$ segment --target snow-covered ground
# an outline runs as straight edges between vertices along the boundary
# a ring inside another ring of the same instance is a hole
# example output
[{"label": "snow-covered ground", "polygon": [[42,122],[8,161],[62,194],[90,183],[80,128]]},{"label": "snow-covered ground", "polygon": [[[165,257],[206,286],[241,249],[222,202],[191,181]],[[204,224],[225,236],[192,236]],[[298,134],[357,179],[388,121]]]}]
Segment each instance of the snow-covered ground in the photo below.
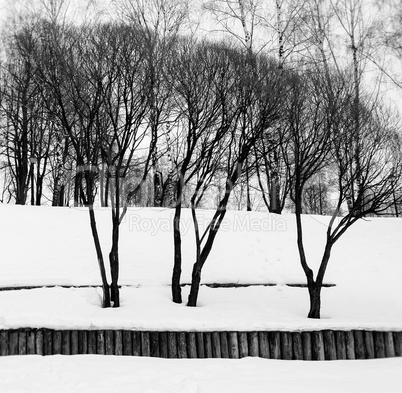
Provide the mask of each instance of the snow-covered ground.
[{"label": "snow-covered ground", "polygon": [[[13,291],[0,291],[0,328],[35,327],[64,328],[87,328],[91,327],[160,330],[250,330],[266,329],[285,330],[320,328],[402,329],[402,260],[402,220],[390,218],[369,218],[354,225],[335,246],[325,281],[337,286],[323,289],[322,319],[318,321],[306,319],[309,304],[307,289],[290,287],[285,283],[306,283],[298,258],[295,240],[295,221],[292,215],[277,216],[259,212],[229,212],[203,273],[203,283],[274,283],[279,285],[267,287],[259,286],[231,289],[201,287],[199,305],[196,309],[172,303],[169,285],[173,260],[172,209],[130,209],[122,226],[120,246],[121,254],[120,283],[124,285],[121,292],[122,307],[118,309],[100,309],[100,290],[96,288],[54,288]],[[88,212],[84,207],[78,209],[0,205],[2,250],[0,287],[40,285],[91,285],[100,283],[97,261],[90,230]],[[313,267],[317,267],[322,253],[327,217],[305,216],[306,253]],[[189,212],[185,210],[183,220],[183,282],[190,282],[191,270],[194,259],[194,236]],[[110,245],[110,210],[103,209],[96,212],[106,263]],[[202,225],[207,223],[212,211],[200,211],[199,217]],[[188,286],[182,289],[185,301],[189,290]]]},{"label": "snow-covered ground", "polygon": [[189,360],[99,356],[94,355],[62,356],[57,355],[52,357],[22,356],[0,358],[0,391],[7,393],[96,393],[108,393],[112,392],[127,393],[245,393],[288,392],[307,393],[401,393],[401,380],[402,358],[356,361],[314,362],[269,360],[265,359],[247,358],[239,360],[209,359]]},{"label": "snow-covered ground", "polygon": [[[294,216],[276,216],[265,213],[229,212],[203,273],[203,283],[269,283],[278,285],[268,287],[260,286],[232,289],[202,287],[197,309],[171,303],[169,286],[173,257],[172,211],[165,209],[130,209],[121,230],[121,261],[122,307],[118,309],[101,309],[99,288],[55,288],[0,291],[0,329],[14,328],[22,326],[60,328],[114,328],[160,330],[306,330],[314,328],[353,328],[402,330],[402,241],[402,220],[370,218],[355,224],[335,246],[325,281],[337,286],[323,289],[322,320],[307,320],[308,298],[307,289],[290,287],[284,284],[305,282],[296,249]],[[310,362],[257,359],[227,360],[222,359],[180,360],[82,355],[66,357],[12,356],[0,358],[0,392],[151,392],[265,392],[269,390],[280,392],[401,392],[402,358],[358,361]],[[55,285],[96,285],[100,283],[95,252],[91,236],[87,209],[78,209],[0,205],[1,235],[0,287]],[[306,253],[313,267],[317,268],[323,248],[327,217],[305,216]],[[193,235],[190,214],[184,211],[184,249],[183,282],[189,282],[194,255]],[[110,211],[103,209],[96,212],[106,262],[110,244]],[[201,211],[199,217],[204,226],[212,212]],[[182,289],[186,300],[189,288]]]}]

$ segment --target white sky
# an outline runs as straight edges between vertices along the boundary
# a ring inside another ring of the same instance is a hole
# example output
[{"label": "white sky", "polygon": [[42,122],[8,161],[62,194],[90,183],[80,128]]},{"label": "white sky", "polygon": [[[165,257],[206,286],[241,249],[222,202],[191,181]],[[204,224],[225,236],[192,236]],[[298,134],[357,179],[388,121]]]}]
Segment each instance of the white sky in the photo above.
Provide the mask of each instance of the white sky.
[{"label": "white sky", "polygon": [[[5,20],[13,15],[19,7],[29,7],[29,9],[33,9],[34,4],[39,2],[41,0],[0,0],[0,25],[4,23]],[[399,109],[400,113],[402,113],[402,89],[395,87],[393,83],[385,76],[382,91],[385,92],[385,100],[394,105]],[[400,76],[401,61],[390,57],[385,67],[390,70],[392,75],[396,75]],[[205,13],[202,18],[201,29],[212,30],[216,26],[213,21],[212,17]],[[86,1],[78,0],[69,0],[70,7],[73,9],[82,8]],[[107,9],[107,4],[111,2],[111,0],[98,0],[98,3],[105,4]],[[199,7],[192,6],[192,17]],[[193,5],[196,4],[200,4],[202,0],[192,0]],[[240,24],[239,26],[240,35],[242,36]],[[79,11],[78,15],[82,15],[84,13]]]}]

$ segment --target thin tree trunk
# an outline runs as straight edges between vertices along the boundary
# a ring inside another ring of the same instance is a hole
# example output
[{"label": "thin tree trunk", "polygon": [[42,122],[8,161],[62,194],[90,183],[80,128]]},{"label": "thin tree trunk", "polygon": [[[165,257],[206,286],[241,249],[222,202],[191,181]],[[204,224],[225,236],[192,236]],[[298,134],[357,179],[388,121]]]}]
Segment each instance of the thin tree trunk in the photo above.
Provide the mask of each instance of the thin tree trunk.
[{"label": "thin tree trunk", "polygon": [[81,199],[80,196],[82,185],[81,186],[82,178],[82,172],[80,171],[76,171],[75,179],[74,184],[74,207],[78,207],[80,204]]},{"label": "thin tree trunk", "polygon": [[252,206],[250,192],[250,180],[248,164],[246,161],[246,189],[247,207],[247,211],[252,211]]},{"label": "thin tree trunk", "polygon": [[99,189],[101,207],[105,207],[105,195],[107,199],[107,195],[108,194],[104,194],[105,182],[105,166],[104,162],[102,162],[101,169],[99,175]]},{"label": "thin tree trunk", "polygon": [[[201,272],[204,265],[212,249],[213,244],[221,224],[225,216],[226,212],[227,203],[229,198],[230,192],[228,192],[228,185],[226,189],[228,193],[221,202],[215,215],[211,223],[209,231],[207,240],[198,258],[193,267],[192,279],[189,297],[188,298],[188,307],[196,307],[197,303],[200,284],[201,278]],[[197,245],[197,248],[200,247],[201,239],[200,239]]]},{"label": "thin tree trunk", "polygon": [[32,162],[30,165],[30,174],[31,192],[31,205],[34,206],[35,204],[35,196],[34,179],[34,165]]},{"label": "thin tree trunk", "polygon": [[188,301],[187,306],[192,307],[196,307],[198,298],[199,291],[201,280],[201,274],[203,263],[201,259],[198,259],[194,264],[193,266],[192,277],[190,293],[188,299]]},{"label": "thin tree trunk", "polygon": [[[174,264],[172,278],[172,296],[173,302],[178,303],[182,303],[181,287],[180,286],[182,260],[181,249],[181,234],[180,230],[181,208],[181,202],[178,190],[178,198],[175,209],[173,234],[174,236]],[[178,188],[181,188],[181,185],[178,185]]]},{"label": "thin tree trunk", "polygon": [[41,204],[41,199],[43,191],[43,176],[39,176],[37,177],[36,190],[36,198],[35,202],[36,206],[40,206]]},{"label": "thin tree trunk", "polygon": [[115,176],[115,184],[112,179],[110,186],[111,195],[112,213],[112,247],[109,255],[110,269],[112,282],[111,285],[111,300],[113,303],[113,307],[120,307],[120,300],[118,284],[119,268],[119,255],[118,250],[119,236],[120,214],[120,180],[118,170],[116,169],[117,172]]},{"label": "thin tree trunk", "polygon": [[308,318],[319,319],[320,319],[321,297],[321,286],[316,283],[313,283],[308,285],[309,294],[310,298],[310,309],[308,314]]},{"label": "thin tree trunk", "polygon": [[28,171],[27,166],[26,164],[22,164],[22,168],[17,173],[16,185],[17,183],[16,196],[16,204],[23,205],[25,205],[27,196],[26,183],[27,183]]},{"label": "thin tree trunk", "polygon": [[119,236],[119,217],[113,217],[112,240],[112,248],[109,254],[109,257],[112,281],[111,286],[111,300],[113,303],[113,307],[120,307],[120,297],[118,284],[119,270],[119,254],[118,250]]},{"label": "thin tree trunk", "polygon": [[65,190],[65,184],[61,184],[60,187],[60,191],[58,197],[59,198],[57,206],[61,207],[64,206]]},{"label": "thin tree trunk", "polygon": [[108,199],[110,183],[110,177],[108,174],[106,177],[104,193],[104,207],[108,207]]},{"label": "thin tree trunk", "polygon": [[85,176],[87,188],[87,203],[90,219],[90,223],[92,234],[94,241],[97,257],[102,283],[103,296],[102,303],[102,307],[106,308],[111,306],[110,300],[110,295],[109,286],[107,280],[105,266],[97,228],[94,210],[93,207],[93,198],[92,193],[93,183],[91,178],[92,174],[87,172]]}]

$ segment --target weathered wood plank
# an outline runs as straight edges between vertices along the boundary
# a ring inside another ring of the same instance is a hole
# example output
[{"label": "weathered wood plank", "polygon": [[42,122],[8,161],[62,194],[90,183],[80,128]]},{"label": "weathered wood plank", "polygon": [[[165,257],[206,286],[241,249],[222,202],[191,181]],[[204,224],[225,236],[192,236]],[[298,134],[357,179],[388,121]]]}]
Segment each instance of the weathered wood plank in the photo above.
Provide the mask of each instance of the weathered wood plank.
[{"label": "weathered wood plank", "polygon": [[89,330],[88,333],[88,354],[96,354],[97,352],[96,344],[97,342],[97,332],[94,330]]},{"label": "weathered wood plank", "polygon": [[27,332],[27,354],[29,355],[36,354],[36,347],[35,343],[36,339],[35,330],[31,329],[30,328]]},{"label": "weathered wood plank", "polygon": [[355,348],[354,335],[352,331],[345,331],[345,337],[346,349],[346,353],[347,359],[352,359],[350,360],[356,359],[355,350]]},{"label": "weathered wood plank", "polygon": [[36,354],[39,355],[44,355],[44,342],[43,331],[42,329],[38,329],[35,333],[35,346]]},{"label": "weathered wood plank", "polygon": [[4,356],[8,355],[8,331],[6,330],[1,330],[0,333],[0,356]]},{"label": "weathered wood plank", "polygon": [[345,332],[343,331],[336,331],[335,334],[336,346],[337,354],[337,358],[338,360],[342,360],[347,359],[346,349]]},{"label": "weathered wood plank", "polygon": [[337,359],[336,346],[334,332],[331,330],[325,330],[324,332],[323,330],[324,349],[325,359],[328,360],[335,360]]},{"label": "weathered wood plank", "polygon": [[197,348],[198,358],[202,359],[205,358],[205,349],[204,336],[203,332],[196,332],[196,333]]},{"label": "weathered wood plank", "polygon": [[312,333],[311,331],[312,347],[312,360],[325,360],[324,344],[322,331],[313,331]]},{"label": "weathered wood plank", "polygon": [[27,354],[27,331],[24,329],[20,329],[18,332],[18,353],[19,355],[23,355]]},{"label": "weathered wood plank", "polygon": [[114,355],[114,334],[113,330],[106,330],[105,333],[105,354],[108,355]]},{"label": "weathered wood plank", "polygon": [[116,330],[115,333],[114,337],[115,347],[115,355],[120,356],[124,355],[123,354],[123,339],[122,330]]},{"label": "weathered wood plank", "polygon": [[211,332],[206,332],[204,336],[205,350],[205,358],[211,358],[213,357],[212,342]]},{"label": "weathered wood plank", "polygon": [[70,355],[71,353],[71,331],[69,330],[63,330],[62,333],[62,354],[66,355]]},{"label": "weathered wood plank", "polygon": [[303,360],[303,352],[302,337],[300,332],[294,332],[292,333],[293,349],[293,358],[296,360]]},{"label": "weathered wood plank", "polygon": [[197,345],[195,332],[188,332],[187,335],[188,358],[197,358]]},{"label": "weathered wood plank", "polygon": [[269,343],[268,334],[269,333],[260,331],[259,333],[258,331],[259,349],[259,356],[263,358],[270,358],[270,354]]},{"label": "weathered wood plank", "polygon": [[160,357],[159,342],[159,337],[158,332],[153,331],[151,332],[150,333],[150,356],[153,357]]},{"label": "weathered wood plank", "polygon": [[302,334],[303,355],[303,359],[306,360],[312,360],[312,343],[311,334],[312,333],[303,331]]},{"label": "weathered wood plank", "polygon": [[385,350],[385,354],[387,358],[391,357],[395,357],[395,350],[393,336],[392,332],[384,332]]},{"label": "weathered wood plank", "polygon": [[88,332],[85,330],[80,330],[78,333],[78,342],[79,346],[78,351],[79,349],[79,354],[88,354]]},{"label": "weathered wood plank", "polygon": [[133,331],[132,334],[132,340],[133,352],[133,356],[141,356],[142,352],[141,345],[141,333],[138,331]]},{"label": "weathered wood plank", "polygon": [[132,336],[132,332],[128,330],[124,330],[123,333],[123,355],[128,356],[132,356],[133,354]]},{"label": "weathered wood plank", "polygon": [[221,358],[221,347],[219,333],[217,332],[212,332],[211,334],[212,342],[213,358]]},{"label": "weathered wood plank", "polygon": [[246,332],[238,332],[239,350],[239,357],[241,358],[249,356],[248,340]]},{"label": "weathered wood plank", "polygon": [[230,358],[235,359],[239,359],[239,345],[237,332],[230,332],[229,331],[228,336],[229,354]]},{"label": "weathered wood plank", "polygon": [[169,358],[178,358],[177,338],[176,332],[168,332],[168,354]]},{"label": "weathered wood plank", "polygon": [[291,333],[287,332],[282,332],[280,333],[281,339],[281,347],[282,359],[287,360],[292,360],[293,356],[293,351],[292,338]]},{"label": "weathered wood plank", "polygon": [[79,353],[79,335],[77,330],[73,330],[72,332],[71,330],[71,355],[75,355]]},{"label": "weathered wood plank", "polygon": [[18,330],[10,330],[8,336],[8,354],[11,355],[17,355],[18,353],[18,337],[19,335]]},{"label": "weathered wood plank", "polygon": [[363,333],[361,330],[355,330],[353,331],[355,346],[355,353],[356,359],[365,359],[365,346],[364,342]]},{"label": "weathered wood plank", "polygon": [[56,331],[53,331],[53,352],[51,352],[55,355],[61,354],[62,352],[62,331],[58,330],[54,330]]},{"label": "weathered wood plank", "polygon": [[186,333],[184,332],[178,332],[177,335],[178,356],[180,358],[186,358],[188,357],[187,350],[187,346]]},{"label": "weathered wood plank", "polygon": [[108,355],[114,355],[115,351],[114,338],[114,331],[112,330],[107,330],[104,332],[105,340],[105,354]]},{"label": "weathered wood plank", "polygon": [[163,358],[168,358],[168,336],[167,332],[160,332],[159,335],[160,353],[160,357]]},{"label": "weathered wood plank", "polygon": [[150,356],[150,341],[149,332],[142,331],[140,332],[141,336],[141,347],[142,351],[141,355],[144,356]]},{"label": "weathered wood plank", "polygon": [[363,335],[364,337],[365,350],[366,358],[369,359],[373,359],[375,358],[374,341],[373,336],[373,332],[371,331],[364,331]]},{"label": "weathered wood plank", "polygon": [[393,332],[394,343],[395,347],[395,355],[399,357],[400,356],[402,356],[402,332]]},{"label": "weathered wood plank", "polygon": [[258,333],[256,332],[248,332],[248,342],[249,352],[249,356],[254,357],[258,357],[259,355],[259,350]]},{"label": "weathered wood plank", "polygon": [[375,354],[376,358],[384,358],[385,356],[385,347],[384,336],[383,332],[375,331],[373,334],[374,340]]},{"label": "weathered wood plank", "polygon": [[270,358],[275,359],[281,359],[281,344],[280,333],[274,331],[269,333],[270,356]]},{"label": "weathered wood plank", "polygon": [[43,332],[43,354],[46,355],[52,355],[53,351],[52,346],[53,348],[53,333],[52,331],[48,329],[44,329]]},{"label": "weathered wood plank", "polygon": [[102,355],[104,355],[106,352],[106,339],[105,335],[106,335],[105,331],[101,330],[98,330],[97,333],[97,354]]},{"label": "weathered wood plank", "polygon": [[229,352],[228,333],[225,331],[219,333],[220,337],[221,354],[221,358],[229,358]]}]

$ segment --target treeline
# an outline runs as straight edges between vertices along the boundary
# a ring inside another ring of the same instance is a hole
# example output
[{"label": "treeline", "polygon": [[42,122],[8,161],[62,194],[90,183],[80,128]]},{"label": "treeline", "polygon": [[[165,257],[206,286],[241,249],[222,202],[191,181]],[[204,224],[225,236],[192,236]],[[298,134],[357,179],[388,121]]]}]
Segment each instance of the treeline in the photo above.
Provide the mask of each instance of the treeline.
[{"label": "treeline", "polygon": [[[4,182],[3,201],[39,205],[49,198],[53,206],[87,205],[103,286],[103,306],[119,306],[119,227],[129,205],[168,206],[174,208],[174,265],[172,277],[172,301],[182,302],[180,280],[182,259],[180,219],[183,205],[191,208],[195,233],[196,253],[188,306],[196,306],[202,271],[227,210],[243,190],[248,210],[252,209],[253,189],[258,189],[269,212],[280,213],[289,202],[296,215],[300,258],[308,283],[311,300],[310,317],[319,318],[321,286],[332,247],[349,226],[361,217],[397,210],[401,197],[401,137],[397,119],[364,84],[357,52],[352,52],[352,62],[336,63],[328,59],[323,26],[308,40],[309,57],[294,53],[291,62],[286,56],[284,30],[277,57],[268,51],[254,49],[246,22],[243,45],[229,39],[215,40],[182,33],[183,15],[177,8],[161,9],[151,25],[140,9],[132,6],[123,19],[72,23],[53,15],[23,17],[4,41],[4,59],[1,70],[1,141]],[[327,233],[327,243],[318,275],[314,278],[304,252],[301,214],[307,212],[333,215]],[[111,281],[109,285],[95,218],[96,201],[112,210],[112,247],[109,254]],[[204,233],[200,232],[196,211],[203,205],[217,209]],[[320,22],[319,14],[310,13],[306,24]]]},{"label": "treeline", "polygon": [[[231,122],[230,114],[216,112],[235,110],[212,96],[232,94],[240,107],[246,89],[254,89],[252,100],[258,100],[257,89],[264,89],[262,72],[275,74],[281,84],[264,93],[271,99],[280,89],[282,100],[275,124],[266,124],[247,155],[242,172],[229,201],[230,208],[251,210],[264,208],[279,214],[286,208],[295,211],[294,201],[290,194],[291,176],[285,158],[288,152],[284,97],[288,96],[289,81],[298,75],[308,81],[309,76],[320,72],[329,87],[333,78],[342,79],[350,97],[349,116],[355,130],[355,140],[359,140],[360,118],[377,117],[384,127],[393,128],[399,136],[397,113],[381,105],[381,97],[374,95],[376,86],[369,88],[365,80],[362,47],[367,47],[367,36],[360,26],[350,26],[352,55],[341,64],[333,52],[328,24],[329,16],[325,2],[312,1],[297,5],[290,1],[277,2],[273,8],[278,43],[274,49],[265,50],[256,44],[255,31],[261,23],[261,10],[251,1],[238,1],[231,17],[233,23],[240,22],[243,30],[234,41],[229,34],[223,39],[209,40],[183,32],[186,3],[166,1],[143,6],[138,2],[120,2],[118,8],[124,18],[107,22],[96,20],[72,23],[60,17],[64,1],[42,1],[46,15],[31,14],[23,16],[7,28],[3,42],[4,57],[1,69],[1,156],[2,188],[1,201],[35,205],[50,204],[57,206],[83,205],[87,203],[85,173],[89,166],[93,172],[92,198],[100,206],[110,206],[111,177],[118,172],[120,194],[129,194],[128,204],[140,206],[174,206],[177,199],[190,208],[192,192],[197,188],[197,171],[188,170],[202,153],[197,146],[185,146],[190,134],[197,138],[224,118]],[[332,214],[335,208],[334,195],[338,192],[333,167],[327,165],[311,175],[303,191],[303,212],[317,214]],[[214,172],[198,192],[195,200],[196,206],[213,208],[218,205],[220,192],[225,188],[224,173],[227,169],[216,164]],[[353,12],[345,6],[355,4],[353,18],[363,17],[357,0],[344,0],[344,14],[338,3],[336,16],[346,23],[351,17],[346,11]],[[226,1],[209,2],[207,7],[219,22],[225,13]],[[255,105],[250,100],[247,104],[252,109],[243,120],[245,131],[257,118]],[[393,206],[385,213],[399,215],[401,194],[396,190]],[[232,73],[223,80],[216,80],[216,72]],[[202,118],[198,114],[210,112],[210,119]],[[268,64],[258,71],[258,62]],[[228,147],[223,143],[220,154]],[[350,194],[349,206],[355,197]]]}]

